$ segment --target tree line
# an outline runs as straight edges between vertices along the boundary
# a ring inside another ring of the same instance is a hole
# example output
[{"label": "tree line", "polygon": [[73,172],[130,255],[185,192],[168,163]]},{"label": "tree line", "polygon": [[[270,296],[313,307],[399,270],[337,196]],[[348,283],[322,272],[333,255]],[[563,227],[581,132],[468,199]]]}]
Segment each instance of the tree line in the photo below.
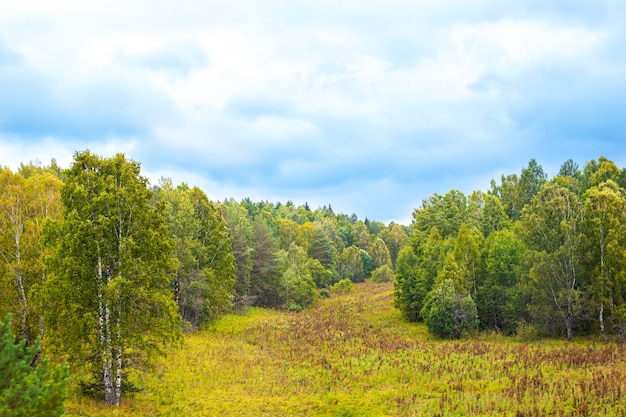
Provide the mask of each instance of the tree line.
[{"label": "tree line", "polygon": [[425,322],[431,332],[442,337],[456,338],[475,330],[491,330],[509,335],[562,336],[572,341],[575,335],[599,334],[606,339],[625,340],[626,334],[626,171],[604,157],[587,162],[582,171],[572,159],[565,162],[557,175],[549,180],[541,166],[534,159],[518,174],[502,176],[499,182],[492,180],[490,191],[465,195],[457,190],[428,198],[414,211],[410,245],[402,249],[398,257],[395,290],[395,304],[409,320]]},{"label": "tree line", "polygon": [[[153,186],[140,174],[140,164],[120,154],[108,159],[87,151],[77,152],[69,169],[61,169],[54,160],[50,165],[22,164],[17,172],[0,167],[0,317],[4,319],[3,345],[2,357],[11,354],[29,358],[33,371],[40,366],[40,351],[68,360],[84,394],[101,396],[108,405],[119,405],[123,392],[135,389],[132,383],[136,374],[148,369],[154,358],[182,341],[182,332],[198,328],[226,312],[252,305],[300,311],[322,296],[369,278],[381,281],[392,281],[398,255],[409,242],[409,228],[335,213],[330,205],[313,210],[306,204],[235,201],[212,202],[201,189],[163,178]],[[64,367],[51,367],[48,378],[56,381],[48,396],[58,404],[47,408],[62,410]],[[6,392],[19,392],[15,386]]]},{"label": "tree line", "polygon": [[[123,392],[134,390],[138,374],[148,369],[156,356],[181,343],[183,332],[193,330],[230,311],[259,306],[301,311],[332,292],[349,290],[351,283],[366,280],[395,281],[395,304],[409,321],[424,321],[433,335],[455,338],[476,330],[568,337],[597,333],[606,338],[626,339],[626,171],[604,157],[588,162],[582,170],[570,159],[551,180],[534,159],[521,172],[492,181],[489,192],[434,194],[415,209],[410,227],[335,213],[330,205],[313,209],[307,205],[246,200],[211,201],[202,189],[163,178],[152,186],[140,171],[140,164],[121,155],[105,158],[86,151],[76,153],[69,169],[61,169],[54,161],[48,166],[23,163],[17,171],[0,168],[0,275],[1,361],[18,366],[3,371],[54,383],[42,384],[38,396],[57,403],[44,403],[47,408],[60,410],[68,375],[66,367],[54,367],[40,352],[68,361],[82,393],[102,397],[107,404],[119,405]],[[2,388],[12,398],[5,401],[13,415],[27,392],[16,386]]]}]

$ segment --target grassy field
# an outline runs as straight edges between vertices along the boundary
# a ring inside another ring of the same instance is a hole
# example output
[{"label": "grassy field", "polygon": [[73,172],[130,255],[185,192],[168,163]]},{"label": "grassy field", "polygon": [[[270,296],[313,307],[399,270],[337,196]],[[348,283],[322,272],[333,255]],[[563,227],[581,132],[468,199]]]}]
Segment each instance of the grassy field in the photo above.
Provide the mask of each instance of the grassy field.
[{"label": "grassy field", "polygon": [[227,315],[206,330],[186,336],[184,348],[173,352],[159,363],[155,371],[140,382],[144,391],[124,400],[120,409],[106,408],[99,402],[76,398],[67,401],[67,413],[71,416],[438,416],[626,416],[626,346],[587,340],[583,342],[545,341],[528,344],[495,336],[463,341],[436,341],[431,339],[424,326],[405,323],[393,306],[392,284],[366,284],[356,285],[354,293],[323,300],[313,309],[298,314],[251,308],[245,315]]}]

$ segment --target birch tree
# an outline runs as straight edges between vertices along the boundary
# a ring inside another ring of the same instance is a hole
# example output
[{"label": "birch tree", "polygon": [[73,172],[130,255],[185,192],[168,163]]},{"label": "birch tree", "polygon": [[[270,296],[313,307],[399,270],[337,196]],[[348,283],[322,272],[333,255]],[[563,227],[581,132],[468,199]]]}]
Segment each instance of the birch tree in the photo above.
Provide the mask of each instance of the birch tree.
[{"label": "birch tree", "polygon": [[605,316],[609,319],[615,332],[622,338],[626,338],[626,315],[624,317],[626,293],[626,253],[624,249],[626,242],[626,201],[623,192],[615,182],[610,180],[597,187],[593,187],[585,193],[585,203],[584,207],[586,232],[588,239],[588,245],[587,254],[590,261],[591,279],[590,290],[595,306],[601,333],[606,338]]},{"label": "birch tree", "polygon": [[163,349],[180,338],[180,320],[169,286],[175,265],[162,214],[150,204],[151,195],[146,179],[140,176],[139,164],[128,160],[120,154],[112,158],[102,158],[87,151],[75,154],[75,161],[66,173],[66,183],[60,192],[65,208],[62,223],[48,229],[48,243],[57,245],[56,250],[49,260],[51,275],[46,283],[47,323],[47,337],[52,347],[67,355],[75,366],[83,365],[96,381],[100,380],[106,405],[120,405],[123,380],[130,371],[142,369],[157,354],[165,353]]},{"label": "birch tree", "polygon": [[552,183],[546,183],[523,213],[517,230],[529,249],[534,252],[533,265],[530,271],[530,277],[535,288],[535,299],[551,300],[553,317],[545,317],[549,320],[560,319],[565,326],[568,340],[573,340],[573,331],[575,320],[583,309],[583,299],[584,269],[582,263],[582,254],[584,238],[583,231],[583,206],[577,195],[567,189]]},{"label": "birch tree", "polygon": [[16,318],[16,332],[29,346],[37,338],[43,336],[43,328],[38,311],[36,292],[45,283],[46,273],[43,263],[44,248],[41,237],[43,225],[47,219],[56,219],[60,216],[61,208],[59,191],[61,187],[61,181],[45,169],[32,169],[27,178],[19,172],[15,174],[8,169],[0,169],[0,314],[11,312]]}]

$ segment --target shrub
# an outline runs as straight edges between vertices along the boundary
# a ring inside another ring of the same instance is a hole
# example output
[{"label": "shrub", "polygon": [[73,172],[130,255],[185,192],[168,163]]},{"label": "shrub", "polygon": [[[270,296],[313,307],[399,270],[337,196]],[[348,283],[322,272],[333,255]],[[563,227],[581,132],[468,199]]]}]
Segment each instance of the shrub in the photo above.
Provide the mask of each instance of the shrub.
[{"label": "shrub", "polygon": [[519,340],[527,342],[535,341],[539,340],[542,336],[540,329],[537,325],[528,322],[524,320],[522,320],[517,323],[516,335]]},{"label": "shrub", "polygon": [[319,291],[319,293],[320,297],[325,298],[331,297],[330,296],[330,290],[327,288],[321,288]]},{"label": "shrub", "polygon": [[372,281],[376,283],[388,282],[392,281],[394,276],[393,269],[388,265],[382,265],[372,272]]},{"label": "shrub", "polygon": [[442,338],[451,338],[458,339],[462,336],[476,327],[478,323],[478,319],[476,306],[470,295],[464,295],[456,292],[452,279],[445,279],[428,294],[422,313],[426,324],[430,332],[435,335]]},{"label": "shrub", "polygon": [[331,289],[333,293],[340,294],[347,294],[353,291],[353,285],[351,280],[346,278],[341,280],[335,284],[333,285]]}]

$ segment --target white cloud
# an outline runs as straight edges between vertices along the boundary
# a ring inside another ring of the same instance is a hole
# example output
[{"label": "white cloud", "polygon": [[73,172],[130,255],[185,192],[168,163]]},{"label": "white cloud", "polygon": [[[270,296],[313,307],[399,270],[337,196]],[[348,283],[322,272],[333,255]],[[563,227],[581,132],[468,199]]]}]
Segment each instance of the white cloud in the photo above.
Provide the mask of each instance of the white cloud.
[{"label": "white cloud", "polygon": [[626,9],[614,2],[597,2],[591,7],[584,2],[526,1],[517,4],[488,0],[470,1],[327,1],[311,2],[187,1],[62,1],[54,3],[0,0],[0,131],[3,157],[49,160],[45,153],[60,159],[85,146],[106,154],[122,151],[139,160],[152,176],[168,176],[206,187],[210,196],[263,198],[316,200],[373,218],[392,211],[394,217],[407,217],[398,211],[436,191],[444,194],[458,180],[473,187],[501,167],[519,169],[532,157],[564,160],[570,157],[557,142],[584,137],[590,150],[600,139],[610,144],[625,127],[619,110],[624,103],[626,63],[621,57],[626,38],[621,27]]}]

